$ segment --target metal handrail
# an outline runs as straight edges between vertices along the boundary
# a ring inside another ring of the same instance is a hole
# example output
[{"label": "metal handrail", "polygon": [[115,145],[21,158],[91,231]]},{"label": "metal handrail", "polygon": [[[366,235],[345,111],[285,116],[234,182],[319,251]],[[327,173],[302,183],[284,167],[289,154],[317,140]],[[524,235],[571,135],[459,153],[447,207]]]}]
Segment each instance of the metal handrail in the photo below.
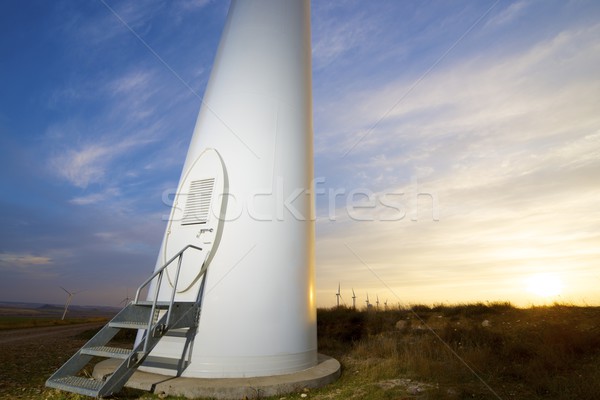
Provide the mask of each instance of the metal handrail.
[{"label": "metal handrail", "polygon": [[170,323],[172,309],[175,297],[184,252],[189,248],[192,248],[200,251],[203,249],[201,248],[190,244],[186,246],[165,263],[165,264],[158,269],[145,281],[137,289],[134,301],[134,305],[138,303],[141,291],[158,276],[158,278],[152,302],[152,307],[149,318],[148,323],[144,346],[144,352],[147,352],[149,335],[151,335],[153,329],[152,324],[154,317],[162,280],[163,274],[167,267],[178,258],[176,273],[168,309],[166,322],[167,328]]}]

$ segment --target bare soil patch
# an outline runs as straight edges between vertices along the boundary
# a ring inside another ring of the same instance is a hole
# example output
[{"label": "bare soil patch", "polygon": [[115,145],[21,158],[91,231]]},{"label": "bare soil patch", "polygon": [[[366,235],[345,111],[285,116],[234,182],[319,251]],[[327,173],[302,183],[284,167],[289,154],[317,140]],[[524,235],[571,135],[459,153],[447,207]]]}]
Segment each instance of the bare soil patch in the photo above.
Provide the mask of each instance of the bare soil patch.
[{"label": "bare soil patch", "polygon": [[102,326],[102,322],[75,325],[11,330],[0,331],[0,399],[36,399],[45,398],[41,395],[47,390],[44,385],[46,379],[81,347],[87,340],[76,336],[82,332]]}]

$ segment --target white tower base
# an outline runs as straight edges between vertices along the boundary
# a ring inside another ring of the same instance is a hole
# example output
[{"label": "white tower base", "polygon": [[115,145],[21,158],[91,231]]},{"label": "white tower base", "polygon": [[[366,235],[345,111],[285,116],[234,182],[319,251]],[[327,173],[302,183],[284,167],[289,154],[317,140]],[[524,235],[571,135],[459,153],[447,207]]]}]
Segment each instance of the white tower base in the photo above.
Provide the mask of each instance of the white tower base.
[{"label": "white tower base", "polygon": [[[311,65],[310,6],[309,0],[233,0],[189,148],[174,203],[157,262],[157,269],[186,246],[192,245],[202,249],[184,255],[179,282],[175,283],[175,269],[169,270],[160,287],[159,301],[168,301],[176,285],[175,301],[194,302],[202,291],[200,320],[193,341],[188,337],[162,337],[148,359],[186,359],[186,365],[173,370],[161,367],[160,363],[144,362],[141,371],[197,378],[242,378],[289,374],[317,366],[317,353],[314,257],[315,228],[314,224],[312,96]],[[200,277],[199,272],[203,266],[207,268],[205,277]]]}]

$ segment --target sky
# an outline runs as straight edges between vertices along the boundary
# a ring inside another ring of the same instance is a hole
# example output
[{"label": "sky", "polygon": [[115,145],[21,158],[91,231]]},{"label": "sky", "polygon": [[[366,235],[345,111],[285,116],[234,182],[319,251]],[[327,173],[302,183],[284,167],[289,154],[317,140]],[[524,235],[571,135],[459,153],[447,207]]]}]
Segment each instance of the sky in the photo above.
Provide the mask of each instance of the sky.
[{"label": "sky", "polygon": [[[317,306],[334,306],[339,283],[342,303],[351,306],[353,288],[358,306],[367,299],[391,305],[508,301],[521,306],[559,302],[600,305],[600,24],[600,3],[592,0],[549,1],[314,1],[311,9],[313,72],[314,150],[317,213],[316,240]],[[118,306],[153,270],[169,211],[168,194],[175,190],[227,14],[228,2],[203,0],[89,1],[0,1],[0,300],[63,304],[66,298],[61,286],[77,293],[72,304]]]}]

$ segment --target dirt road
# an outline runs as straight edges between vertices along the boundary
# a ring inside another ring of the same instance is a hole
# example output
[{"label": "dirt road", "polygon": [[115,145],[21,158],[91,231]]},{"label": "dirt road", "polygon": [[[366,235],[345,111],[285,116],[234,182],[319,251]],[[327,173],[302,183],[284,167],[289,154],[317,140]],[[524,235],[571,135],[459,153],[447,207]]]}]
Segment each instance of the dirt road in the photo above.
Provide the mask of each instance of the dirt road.
[{"label": "dirt road", "polygon": [[[85,343],[87,339],[76,336],[81,332],[103,326],[102,322],[89,323],[54,327],[43,327],[0,331],[0,400],[9,399],[38,399],[55,398],[52,391],[44,387],[45,380],[54,372]],[[65,398],[60,395],[56,395],[56,398]]]},{"label": "dirt road", "polygon": [[92,322],[94,323],[79,324],[55,327],[28,328],[26,329],[8,330],[0,331],[0,348],[9,343],[33,341],[41,338],[50,339],[57,337],[73,336],[83,331],[104,325],[104,323]]}]

